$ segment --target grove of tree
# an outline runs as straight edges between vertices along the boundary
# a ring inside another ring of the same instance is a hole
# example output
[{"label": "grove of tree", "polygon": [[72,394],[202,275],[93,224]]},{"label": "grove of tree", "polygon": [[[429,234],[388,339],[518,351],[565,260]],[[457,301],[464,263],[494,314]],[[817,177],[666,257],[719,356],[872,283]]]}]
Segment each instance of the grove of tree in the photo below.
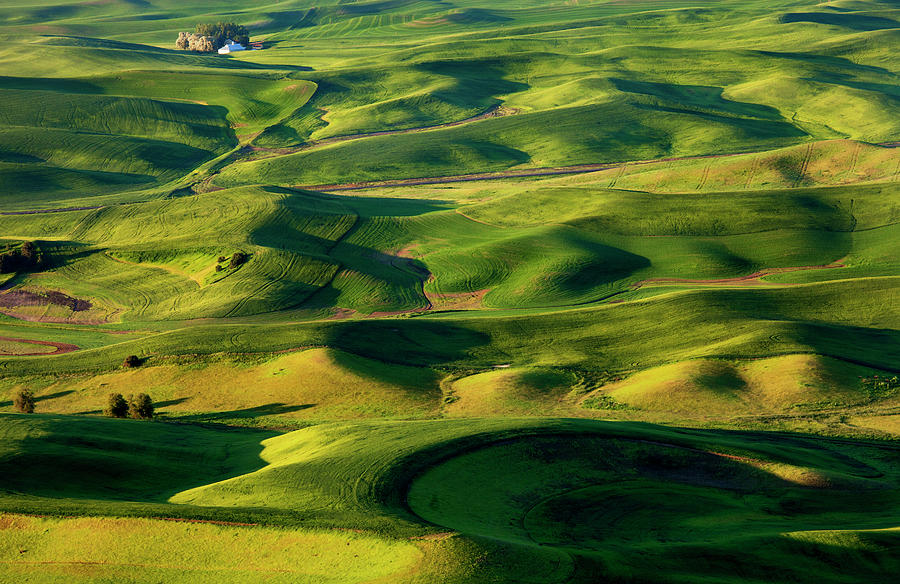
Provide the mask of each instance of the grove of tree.
[{"label": "grove of tree", "polygon": [[246,28],[233,22],[219,22],[217,23],[203,23],[196,25],[194,33],[180,32],[176,43],[176,48],[198,52],[215,52],[230,40],[246,47],[249,43],[249,34]]}]

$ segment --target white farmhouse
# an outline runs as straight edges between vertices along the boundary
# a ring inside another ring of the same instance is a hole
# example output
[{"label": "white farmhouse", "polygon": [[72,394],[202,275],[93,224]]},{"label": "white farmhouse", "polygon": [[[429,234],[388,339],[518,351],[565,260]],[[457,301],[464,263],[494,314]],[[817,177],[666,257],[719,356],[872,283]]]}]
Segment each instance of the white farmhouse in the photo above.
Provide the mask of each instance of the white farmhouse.
[{"label": "white farmhouse", "polygon": [[233,52],[246,50],[245,47],[238,43],[236,43],[229,39],[224,46],[217,50],[219,54],[228,54]]}]

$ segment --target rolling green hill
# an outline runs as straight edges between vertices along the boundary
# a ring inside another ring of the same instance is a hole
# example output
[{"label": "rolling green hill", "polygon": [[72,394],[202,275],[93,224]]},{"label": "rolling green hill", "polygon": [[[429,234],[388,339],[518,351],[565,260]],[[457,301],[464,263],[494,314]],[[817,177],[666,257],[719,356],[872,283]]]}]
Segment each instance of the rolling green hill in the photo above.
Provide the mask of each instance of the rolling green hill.
[{"label": "rolling green hill", "polygon": [[[0,1],[0,582],[531,582],[880,582],[897,573],[900,409],[900,62],[900,7],[893,0],[783,1],[579,1],[267,0]],[[263,49],[221,55],[175,50],[177,33],[217,20],[243,24]],[[106,419],[102,414],[110,393],[148,393],[157,407],[154,421]],[[37,414],[16,414],[15,396],[32,390]]]},{"label": "rolling green hill", "polygon": [[[298,578],[313,581],[360,581],[380,577],[400,582],[420,582],[436,577],[448,581],[492,581],[509,578],[525,582],[581,581],[598,576],[651,578],[660,569],[682,580],[724,577],[746,582],[779,567],[801,580],[813,573],[824,581],[843,581],[828,565],[839,560],[847,570],[876,578],[896,567],[896,468],[889,467],[894,448],[879,444],[772,437],[750,433],[674,430],[650,425],[559,420],[482,420],[327,424],[272,437],[255,432],[39,415],[28,418],[6,415],[4,421],[4,465],[53,462],[58,480],[51,484],[33,473],[20,474],[0,501],[2,509],[67,513],[76,508],[123,517],[142,515],[158,519],[37,519],[28,515],[4,514],[3,575],[21,575],[19,557],[64,559],[31,574],[48,582],[73,564],[93,566],[72,578],[115,577],[137,558],[152,564],[141,578],[170,577],[183,582],[200,581],[212,570],[227,582],[248,578]],[[129,483],[122,448],[146,467],[166,469],[137,484]],[[180,549],[160,566],[146,548]],[[225,552],[260,550],[261,556],[237,564]],[[96,530],[103,534],[87,548],[71,536]],[[190,463],[202,444],[203,462],[184,469],[175,463]],[[195,548],[187,544],[199,537],[222,544]],[[179,449],[159,448],[173,439],[179,433]]]}]

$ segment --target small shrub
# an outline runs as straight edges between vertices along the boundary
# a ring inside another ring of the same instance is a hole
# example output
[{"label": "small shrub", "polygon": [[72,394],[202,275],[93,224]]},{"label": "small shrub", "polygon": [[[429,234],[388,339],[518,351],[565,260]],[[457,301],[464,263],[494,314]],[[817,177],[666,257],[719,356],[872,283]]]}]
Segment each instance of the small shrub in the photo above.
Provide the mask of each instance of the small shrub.
[{"label": "small shrub", "polygon": [[140,366],[143,364],[143,360],[139,357],[135,355],[129,355],[124,359],[123,364],[123,368],[135,368]]},{"label": "small shrub", "polygon": [[128,412],[131,418],[136,419],[151,419],[154,414],[154,407],[151,399],[149,395],[145,393],[140,393],[135,396],[129,396],[128,408]]},{"label": "small shrub", "polygon": [[30,414],[35,412],[35,400],[33,392],[27,389],[22,389],[17,391],[14,397],[14,407],[18,412]]},{"label": "small shrub", "polygon": [[128,414],[129,406],[122,394],[118,393],[110,393],[108,397],[108,402],[107,406],[104,410],[104,414],[107,416],[117,418],[125,418]]},{"label": "small shrub", "polygon": [[613,397],[606,395],[597,395],[585,399],[581,404],[582,407],[587,409],[604,410],[617,410],[628,409],[628,405],[616,401]]},{"label": "small shrub", "polygon": [[223,263],[228,259],[224,256],[219,256],[217,260],[218,263]]}]

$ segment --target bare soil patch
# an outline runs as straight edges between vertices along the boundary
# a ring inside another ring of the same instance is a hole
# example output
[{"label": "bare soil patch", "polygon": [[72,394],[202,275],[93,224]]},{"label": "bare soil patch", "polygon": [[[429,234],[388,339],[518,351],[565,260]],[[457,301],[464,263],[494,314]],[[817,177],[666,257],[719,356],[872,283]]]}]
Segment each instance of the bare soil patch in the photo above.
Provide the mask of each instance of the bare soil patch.
[{"label": "bare soil patch", "polygon": [[406,310],[390,311],[379,311],[373,312],[368,315],[368,318],[372,318],[396,316],[407,314],[414,314],[426,312],[432,309],[430,303],[429,305]]},{"label": "bare soil patch", "polygon": [[[5,341],[43,346],[48,346],[55,347],[56,351],[48,352],[16,353],[15,356],[39,356],[56,355],[75,351],[80,348],[76,345],[58,342],[45,341],[8,337],[0,337],[0,340]],[[5,355],[14,355],[9,353],[2,353]]]},{"label": "bare soil patch", "polygon": [[475,310],[483,307],[483,298],[491,289],[483,289],[471,292],[453,293],[445,294],[425,293],[434,310]]},{"label": "bare soil patch", "polygon": [[347,319],[352,317],[357,314],[357,310],[337,307],[333,310],[335,311],[333,315],[327,318],[327,320],[338,320]]},{"label": "bare soil patch", "polygon": [[24,306],[39,306],[49,304],[67,307],[74,312],[86,311],[92,309],[92,304],[89,300],[79,299],[69,296],[61,292],[51,290],[43,291],[39,293],[25,290],[17,289],[0,294],[0,308],[12,308]]},{"label": "bare soil patch", "polygon": [[89,300],[71,296],[61,291],[36,287],[18,288],[4,291],[0,287],[0,313],[21,320],[32,322],[59,323],[72,323],[97,325],[109,322],[119,311],[96,305]]}]

